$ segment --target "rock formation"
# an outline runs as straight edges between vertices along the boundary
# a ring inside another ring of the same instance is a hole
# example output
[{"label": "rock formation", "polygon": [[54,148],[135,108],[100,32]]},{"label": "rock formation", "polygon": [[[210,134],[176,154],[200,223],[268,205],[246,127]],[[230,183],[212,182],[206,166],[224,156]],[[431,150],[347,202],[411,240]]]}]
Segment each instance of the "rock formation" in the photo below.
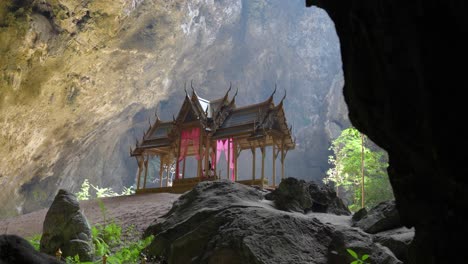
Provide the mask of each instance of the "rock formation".
[{"label": "rock formation", "polygon": [[154,109],[158,108],[162,118],[169,119],[176,113],[183,97],[184,83],[192,81],[201,97],[215,98],[224,94],[232,80],[233,89],[239,88],[238,104],[242,105],[266,99],[278,83],[277,101],[287,89],[286,112],[296,134],[299,146],[287,156],[286,169],[292,175],[320,179],[328,168],[327,159],[330,138],[349,124],[341,90],[343,82],[338,40],[331,21],[324,11],[317,9],[306,9],[301,1],[267,0],[185,1],[181,0],[159,1],[146,0],[96,1],[52,0],[31,1],[1,0],[0,8],[0,123],[0,183],[5,191],[0,194],[0,216],[26,212],[49,206],[59,188],[76,192],[86,177],[91,184],[113,188],[116,192],[135,183],[136,162],[128,156],[129,148],[148,126],[148,118],[154,119]]},{"label": "rock formation", "polygon": [[34,249],[28,241],[20,237],[13,235],[0,235],[0,264],[58,264],[62,262],[56,260],[55,258],[39,252]]},{"label": "rock formation", "polygon": [[466,211],[468,207],[468,167],[464,166],[465,162],[464,152],[468,147],[468,141],[464,139],[464,118],[466,111],[466,97],[462,92],[468,85],[464,64],[468,61],[468,7],[463,0],[444,1],[426,0],[391,1],[375,0],[306,0],[308,6],[313,4],[325,9],[334,22],[340,40],[345,80],[344,94],[352,124],[389,153],[389,174],[402,224],[408,227],[415,227],[416,233],[408,263],[459,263],[467,261],[464,255],[466,235],[468,231]]},{"label": "rock formation", "polygon": [[149,256],[163,256],[170,263],[302,263],[350,263],[352,259],[345,249],[351,248],[360,255],[369,254],[371,263],[401,263],[387,248],[373,242],[372,236],[350,226],[350,216],[339,216],[331,214],[315,213],[304,214],[287,212],[275,209],[271,202],[263,199],[263,193],[254,188],[227,181],[201,182],[192,190],[183,195],[175,202],[173,207],[166,215],[159,219],[146,230],[145,235],[154,234],[155,238],[151,245],[145,250]]},{"label": "rock formation", "polygon": [[380,232],[374,235],[373,240],[376,243],[378,243],[390,249],[395,256],[404,263],[408,263],[409,257],[409,249],[414,238],[414,229],[409,229],[402,227],[403,228],[394,229],[386,231]]},{"label": "rock formation", "polygon": [[326,185],[320,185],[314,182],[306,182],[303,180],[298,180],[294,178],[287,178],[282,181],[277,189],[265,196],[266,199],[274,201],[275,205],[278,209],[293,212],[299,212],[303,213],[312,212],[317,212],[334,214],[339,215],[349,215],[351,214],[348,208],[346,207],[341,199],[337,197],[336,192],[330,187]]},{"label": "rock formation", "polygon": [[94,245],[92,242],[91,230],[87,220],[80,210],[79,204],[75,196],[65,190],[60,189],[46,215],[43,226],[43,232],[40,243],[40,251],[53,256],[60,247],[63,257],[79,255],[81,261],[93,261]]},{"label": "rock formation", "polygon": [[396,208],[395,201],[385,201],[380,203],[376,206],[369,210],[366,214],[359,217],[353,217],[353,220],[356,219],[354,225],[360,228],[366,232],[372,234],[379,232],[397,228],[402,227],[399,214]]}]

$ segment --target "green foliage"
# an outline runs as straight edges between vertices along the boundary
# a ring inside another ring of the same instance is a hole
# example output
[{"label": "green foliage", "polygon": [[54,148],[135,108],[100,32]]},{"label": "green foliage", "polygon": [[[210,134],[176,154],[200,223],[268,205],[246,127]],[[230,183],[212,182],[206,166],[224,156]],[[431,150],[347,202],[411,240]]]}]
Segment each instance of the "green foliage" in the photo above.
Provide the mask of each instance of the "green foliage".
[{"label": "green foliage", "polygon": [[104,223],[106,223],[106,217],[107,209],[106,209],[104,204],[102,200],[100,199],[97,200],[97,201],[103,217]]},{"label": "green foliage", "polygon": [[38,251],[39,251],[41,236],[43,235],[39,234],[37,234],[31,237],[27,238],[28,242]]},{"label": "green foliage", "polygon": [[[338,190],[344,190],[344,194],[339,192],[339,196],[345,200],[348,200],[350,210],[355,211],[360,209],[361,194],[361,167],[362,139],[358,130],[352,127],[342,131],[341,135],[337,139],[333,141],[330,150],[334,151],[334,156],[329,156],[329,162],[333,167],[327,171],[327,176],[324,180],[325,183],[333,182]],[[365,206],[370,208],[383,201],[393,199],[393,194],[391,186],[389,182],[386,169],[388,166],[388,158],[386,153],[364,137],[364,166]]]},{"label": "green foliage", "polygon": [[97,225],[92,227],[91,230],[93,241],[95,248],[96,255],[102,256],[102,255],[111,253],[111,248],[118,246],[121,242],[121,234],[122,228],[118,225],[113,222],[106,225]]},{"label": "green foliage", "polygon": [[351,249],[347,249],[347,251],[355,260],[350,263],[351,264],[366,264],[368,263],[364,261],[369,258],[369,255],[367,254],[363,254],[360,258],[357,253]]},{"label": "green foliage", "polygon": [[117,193],[110,188],[101,187],[93,185],[89,183],[88,179],[85,179],[81,187],[79,192],[75,193],[75,196],[76,194],[78,200],[88,200],[92,198],[90,192],[90,188],[91,186],[94,190],[96,194],[96,198],[111,197],[127,195],[131,195],[135,193],[134,189],[131,186],[130,188],[124,187],[121,193]]},{"label": "green foliage", "polygon": [[[138,263],[141,255],[141,251],[151,243],[154,238],[153,236],[148,237],[143,240],[133,241],[135,242],[122,241],[122,227],[114,223],[111,223],[103,226],[97,225],[92,227],[92,234],[96,255],[99,256],[108,255],[107,263],[111,264],[130,263]],[[114,252],[112,250],[122,244],[124,245],[118,250]],[[130,227],[128,232],[133,232],[134,228]]]},{"label": "green foliage", "polygon": [[96,192],[96,197],[99,198],[107,197],[111,197],[120,196],[111,189],[113,188],[104,188],[106,187],[101,188],[98,186],[91,185]]},{"label": "green foliage", "polygon": [[90,264],[99,263],[97,262],[81,262],[79,256],[80,255],[75,255],[74,257],[68,256],[65,260],[66,263],[69,264]]},{"label": "green foliage", "polygon": [[128,187],[124,187],[120,195],[121,196],[130,195],[135,194],[135,190],[131,187],[127,188]]},{"label": "green foliage", "polygon": [[142,240],[138,240],[138,241],[127,244],[126,246],[108,257],[107,262],[111,264],[129,263],[138,263],[140,259],[141,253],[141,251],[145,248],[151,243],[154,238],[154,236],[150,236]]},{"label": "green foliage", "polygon": [[88,179],[85,179],[81,186],[81,187],[80,191],[76,193],[76,196],[78,200],[89,200],[90,196],[89,192],[90,186]]}]

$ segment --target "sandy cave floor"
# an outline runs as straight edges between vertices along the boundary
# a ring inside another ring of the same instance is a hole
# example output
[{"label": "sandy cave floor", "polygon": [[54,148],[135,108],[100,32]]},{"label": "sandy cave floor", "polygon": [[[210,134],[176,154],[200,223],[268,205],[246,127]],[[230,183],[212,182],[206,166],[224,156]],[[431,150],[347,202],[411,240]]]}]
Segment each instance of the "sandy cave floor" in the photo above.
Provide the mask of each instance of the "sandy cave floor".
[{"label": "sandy cave floor", "polygon": [[[170,210],[174,201],[179,198],[180,194],[160,193],[145,194],[103,198],[102,199],[106,209],[106,221],[114,221],[122,226],[123,231],[127,230],[133,226],[136,230],[132,233],[134,237],[128,237],[132,240],[139,238],[144,230],[155,220],[162,216]],[[48,209],[49,208],[6,219],[0,220],[0,234],[15,234],[27,238],[42,233],[43,222]],[[80,207],[82,211],[87,218],[90,225],[103,224],[104,219],[97,199],[88,201],[80,201]]]}]

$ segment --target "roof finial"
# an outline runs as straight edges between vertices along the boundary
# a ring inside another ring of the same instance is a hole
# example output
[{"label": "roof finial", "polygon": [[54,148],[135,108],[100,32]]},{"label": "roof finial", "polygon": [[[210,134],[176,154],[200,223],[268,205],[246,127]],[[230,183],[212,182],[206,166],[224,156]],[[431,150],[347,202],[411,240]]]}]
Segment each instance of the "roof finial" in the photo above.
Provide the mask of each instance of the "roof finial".
[{"label": "roof finial", "polygon": [[158,111],[156,107],[155,112],[156,121],[157,120],[159,120]]},{"label": "roof finial", "polygon": [[193,80],[191,80],[191,88],[193,93],[195,93],[195,91],[193,85]]},{"label": "roof finial", "polygon": [[130,155],[132,155],[133,151],[131,146],[129,144]]},{"label": "roof finial", "polygon": [[237,95],[238,93],[238,88],[237,86],[236,91],[234,95],[234,99]]},{"label": "roof finial", "polygon": [[184,90],[187,97],[188,97],[188,95],[186,87],[186,81],[184,84]]},{"label": "roof finial", "polygon": [[287,94],[286,93],[286,89],[284,92],[284,96],[283,97],[278,105],[278,106],[282,106],[283,102],[285,99]]},{"label": "roof finial", "polygon": [[227,100],[228,99],[228,95],[230,91],[232,86],[231,87],[231,83],[230,81],[230,85],[227,91],[226,92],[223,100]]},{"label": "roof finial", "polygon": [[270,98],[274,98],[273,97],[276,92],[277,88],[276,82],[275,84],[275,88],[273,92],[270,96]]}]

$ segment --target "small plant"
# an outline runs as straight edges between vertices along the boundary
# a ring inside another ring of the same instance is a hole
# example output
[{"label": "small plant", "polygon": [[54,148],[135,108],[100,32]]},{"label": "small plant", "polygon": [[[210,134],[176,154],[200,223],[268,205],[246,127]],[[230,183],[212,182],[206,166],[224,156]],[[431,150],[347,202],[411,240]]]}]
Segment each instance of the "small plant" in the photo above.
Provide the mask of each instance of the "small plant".
[{"label": "small plant", "polygon": [[31,237],[27,238],[28,241],[38,252],[40,247],[41,234],[37,234]]},{"label": "small plant", "polygon": [[130,243],[125,246],[118,251],[111,255],[109,257],[107,260],[109,264],[132,263],[139,263],[139,261],[141,257],[141,251],[145,248],[151,243],[154,238],[155,237],[151,235],[145,239]]},{"label": "small plant", "polygon": [[85,179],[83,183],[82,184],[80,191],[76,193],[76,196],[78,200],[89,200],[90,196],[89,192],[90,186],[88,179]]},{"label": "small plant", "polygon": [[103,217],[104,223],[106,223],[106,216],[107,210],[102,199],[98,199],[97,201]]},{"label": "small plant", "polygon": [[359,257],[357,253],[351,249],[347,249],[347,251],[355,260],[350,263],[351,264],[367,264],[369,263],[364,261],[369,258],[369,255],[367,254],[362,255],[359,259]]}]

